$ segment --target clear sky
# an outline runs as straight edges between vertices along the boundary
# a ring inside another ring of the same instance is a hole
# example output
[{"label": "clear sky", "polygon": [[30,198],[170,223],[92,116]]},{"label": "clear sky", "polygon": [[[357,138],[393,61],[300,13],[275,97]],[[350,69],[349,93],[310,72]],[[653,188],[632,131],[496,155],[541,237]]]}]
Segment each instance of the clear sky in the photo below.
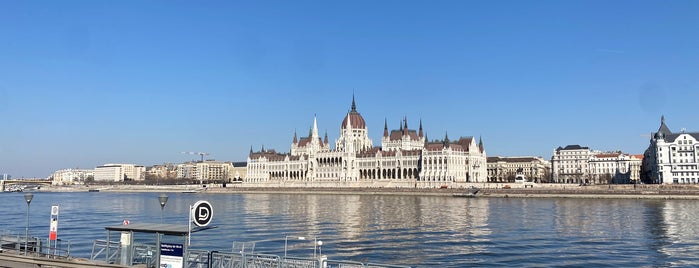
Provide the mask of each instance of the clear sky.
[{"label": "clear sky", "polygon": [[600,150],[620,150],[638,155],[648,146],[649,133],[658,129],[662,114],[671,130],[699,131],[699,1],[410,1],[228,1],[0,1],[0,172],[17,177],[46,177],[59,168],[90,168],[107,163],[129,163],[149,165],[198,159],[197,155],[183,155],[181,151],[208,152],[210,158],[226,161],[245,161],[251,146],[258,151],[262,145],[287,153],[295,130],[305,137],[316,113],[320,132],[327,132],[332,143],[339,135],[340,125],[354,95],[375,146],[379,146],[385,119],[394,130],[405,115],[410,128],[416,129],[421,118],[429,140],[465,136],[482,137],[488,156],[534,155],[549,158],[556,147],[575,143]]}]

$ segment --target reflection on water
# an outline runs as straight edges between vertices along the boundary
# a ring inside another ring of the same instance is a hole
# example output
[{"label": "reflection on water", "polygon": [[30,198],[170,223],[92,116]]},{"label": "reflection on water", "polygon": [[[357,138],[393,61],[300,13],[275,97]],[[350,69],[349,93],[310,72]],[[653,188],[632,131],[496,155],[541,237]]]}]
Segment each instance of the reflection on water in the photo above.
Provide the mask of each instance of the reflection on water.
[{"label": "reflection on water", "polygon": [[[695,253],[699,248],[699,202],[679,200],[633,200],[476,198],[472,199],[432,196],[324,194],[213,194],[209,195],[171,193],[163,213],[165,222],[186,225],[189,206],[199,199],[209,200],[214,207],[213,224],[219,228],[197,233],[192,238],[192,247],[209,250],[230,251],[233,242],[257,241],[256,251],[283,255],[285,236],[294,236],[288,243],[288,253],[294,256],[311,257],[315,249],[334,259],[414,265],[419,267],[512,266],[603,266],[646,267],[697,266],[699,261]],[[157,200],[158,193],[36,193],[30,212],[31,232],[34,236],[47,237],[51,204],[60,204],[59,238],[71,241],[72,256],[89,257],[93,239],[106,239],[105,225],[119,225],[125,219],[135,222],[159,222],[161,210]],[[4,223],[2,229],[24,234],[26,206],[21,193],[2,193],[0,198]],[[324,241],[322,248],[314,247],[313,238]],[[303,235],[307,240],[293,239]]]}]

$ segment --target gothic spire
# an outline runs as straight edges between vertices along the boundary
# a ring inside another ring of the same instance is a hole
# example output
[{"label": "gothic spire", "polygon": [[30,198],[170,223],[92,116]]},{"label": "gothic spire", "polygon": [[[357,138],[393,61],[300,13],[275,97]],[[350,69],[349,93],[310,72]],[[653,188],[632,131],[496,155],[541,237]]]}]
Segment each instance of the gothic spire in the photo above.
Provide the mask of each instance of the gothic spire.
[{"label": "gothic spire", "polygon": [[408,135],[408,133],[407,118],[408,117],[404,116],[403,121],[403,135]]},{"label": "gothic spire", "polygon": [[324,144],[326,144],[327,146],[328,142],[328,137],[327,130],[326,128],[324,139]]},{"label": "gothic spire", "polygon": [[482,141],[482,136],[479,136],[479,141],[478,146],[481,153],[484,151],[483,140]]},{"label": "gothic spire", "polygon": [[450,141],[448,137],[448,133],[446,132],[445,131],[444,146],[447,147],[448,147],[450,143]]},{"label": "gothic spire", "polygon": [[314,115],[314,119],[312,131],[312,136],[311,134],[312,139],[315,139],[319,137],[318,134],[317,121],[315,113]]},{"label": "gothic spire", "polygon": [[422,124],[422,120],[420,118],[419,129],[419,137],[423,137],[424,136]]},{"label": "gothic spire", "polygon": [[388,137],[389,135],[387,124],[387,120],[385,117],[384,132],[383,136],[385,137]]},{"label": "gothic spire", "polygon": [[297,137],[296,128],[294,131],[293,142],[293,144],[296,144],[298,142]]},{"label": "gothic spire", "polygon": [[356,107],[354,93],[353,94],[352,99],[351,112],[356,112]]},{"label": "gothic spire", "polygon": [[667,126],[664,121],[664,116],[665,115],[661,116],[661,125],[659,128],[658,132],[665,136],[672,134],[672,132]]}]

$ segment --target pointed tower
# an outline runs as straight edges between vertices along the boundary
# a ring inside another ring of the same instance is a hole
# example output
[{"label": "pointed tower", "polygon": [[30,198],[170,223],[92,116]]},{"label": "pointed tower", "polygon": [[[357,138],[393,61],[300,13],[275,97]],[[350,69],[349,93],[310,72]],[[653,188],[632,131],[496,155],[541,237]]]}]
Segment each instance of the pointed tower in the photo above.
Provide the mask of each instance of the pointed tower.
[{"label": "pointed tower", "polygon": [[[345,151],[348,152],[354,152],[354,148],[355,139],[351,136],[354,136],[352,134],[351,117],[349,113],[347,115],[347,124],[345,130],[346,131],[345,136],[350,138],[345,140],[346,144],[345,145]],[[354,96],[353,98],[353,110],[354,108]]]},{"label": "pointed tower", "polygon": [[445,148],[449,147],[450,141],[448,137],[448,133],[446,131],[445,133],[445,137],[443,143],[443,144]]},{"label": "pointed tower", "polygon": [[352,99],[351,110],[351,112],[357,112],[356,109],[355,97],[353,93]]},{"label": "pointed tower", "polygon": [[[368,131],[365,120],[357,110],[357,107],[354,95],[353,94],[351,108],[343,120],[340,126],[340,135],[335,143],[335,150],[349,152],[359,152],[373,147],[372,141],[368,136]],[[350,142],[352,145],[352,149],[348,148]]]},{"label": "pointed tower", "polygon": [[296,130],[294,130],[293,143],[293,144],[297,144],[298,142]]},{"label": "pointed tower", "polygon": [[422,125],[422,121],[420,118],[419,129],[419,136],[420,138],[424,137],[423,129]]},{"label": "pointed tower", "polygon": [[387,124],[387,120],[385,117],[385,121],[384,128],[383,137],[389,137],[389,134]]},{"label": "pointed tower", "polygon": [[481,153],[485,152],[484,151],[484,148],[482,138],[482,136],[479,136],[479,141],[478,146]]},{"label": "pointed tower", "polygon": [[324,142],[324,146],[327,146],[328,144],[328,137],[327,130],[325,131]]},{"label": "pointed tower", "polygon": [[408,135],[408,132],[409,128],[408,130],[407,120],[407,116],[404,116],[403,123],[403,134],[404,136]]},{"label": "pointed tower", "polygon": [[317,118],[315,114],[314,115],[314,119],[313,124],[312,133],[311,137],[314,139],[318,139],[319,136],[318,135]]}]

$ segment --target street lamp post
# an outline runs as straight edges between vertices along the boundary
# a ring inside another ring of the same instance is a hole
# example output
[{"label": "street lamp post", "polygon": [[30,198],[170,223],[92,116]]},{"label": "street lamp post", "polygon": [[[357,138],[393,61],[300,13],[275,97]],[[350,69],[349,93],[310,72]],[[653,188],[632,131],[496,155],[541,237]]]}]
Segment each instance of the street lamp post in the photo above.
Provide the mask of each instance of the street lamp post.
[{"label": "street lamp post", "polygon": [[165,194],[160,194],[158,198],[161,208],[161,225],[163,222],[163,214],[164,206],[166,205],[168,198],[169,197]]},{"label": "street lamp post", "polygon": [[25,237],[25,257],[27,254],[28,240],[29,234],[29,212],[30,204],[33,198],[33,194],[31,193],[25,193],[24,197],[27,204],[26,222]]},{"label": "street lamp post", "polygon": [[318,256],[322,256],[322,250],[321,246],[323,245],[323,242],[319,240],[315,239],[314,242],[314,260],[316,257],[316,247],[317,247],[319,252]]}]

